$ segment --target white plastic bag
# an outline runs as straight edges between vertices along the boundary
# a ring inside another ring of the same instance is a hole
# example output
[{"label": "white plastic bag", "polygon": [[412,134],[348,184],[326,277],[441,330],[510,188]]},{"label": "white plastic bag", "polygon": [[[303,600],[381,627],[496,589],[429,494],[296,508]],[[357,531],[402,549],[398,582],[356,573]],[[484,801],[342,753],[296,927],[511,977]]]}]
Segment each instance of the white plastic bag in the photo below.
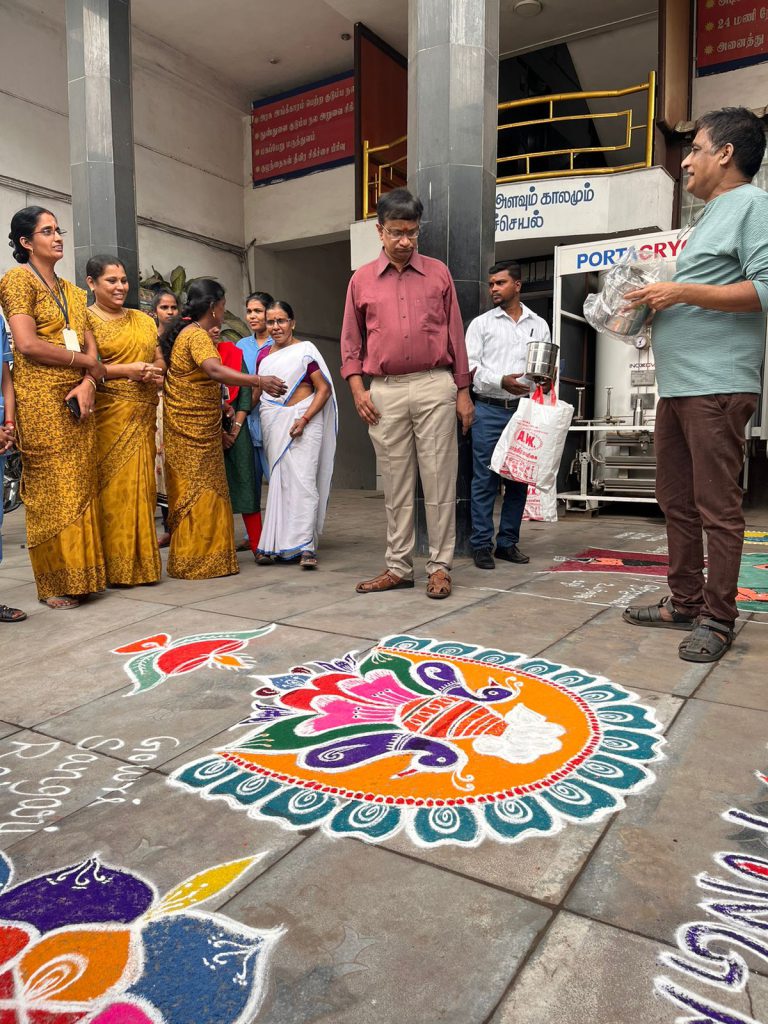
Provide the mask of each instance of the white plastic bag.
[{"label": "white plastic bag", "polygon": [[534,486],[529,485],[523,517],[524,521],[558,522],[557,508],[557,498],[555,489],[544,493]]},{"label": "white plastic bag", "polygon": [[536,486],[542,492],[552,491],[556,485],[556,478],[573,412],[573,406],[557,400],[553,389],[546,399],[541,388],[537,388],[531,398],[521,398],[518,407],[498,441],[491,459],[491,469],[503,477]]}]

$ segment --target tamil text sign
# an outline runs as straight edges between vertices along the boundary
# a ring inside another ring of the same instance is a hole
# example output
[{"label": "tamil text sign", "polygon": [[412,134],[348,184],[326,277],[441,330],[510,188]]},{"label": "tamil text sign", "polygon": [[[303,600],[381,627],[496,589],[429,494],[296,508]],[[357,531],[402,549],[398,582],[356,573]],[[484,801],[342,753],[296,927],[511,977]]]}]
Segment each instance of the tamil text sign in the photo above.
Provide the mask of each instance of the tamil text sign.
[{"label": "tamil text sign", "polygon": [[753,0],[698,0],[697,15],[697,76],[707,75],[750,65],[768,59],[768,3],[759,4]]},{"label": "tamil text sign", "polygon": [[252,103],[252,172],[254,186],[261,186],[354,161],[354,80],[352,71],[323,81]]},{"label": "tamil text sign", "polygon": [[595,206],[605,202],[606,190],[600,188],[600,182],[595,184],[579,179],[562,178],[538,181],[534,184],[525,183],[500,186],[497,190],[495,224],[497,241],[509,238],[517,238],[523,235],[559,236],[569,234],[587,233],[594,220]]},{"label": "tamil text sign", "polygon": [[550,241],[556,244],[564,240],[585,237],[598,238],[644,230],[667,230],[671,224],[675,183],[663,168],[652,167],[618,173],[577,175],[502,184],[497,187],[495,207],[495,233],[497,242]]}]

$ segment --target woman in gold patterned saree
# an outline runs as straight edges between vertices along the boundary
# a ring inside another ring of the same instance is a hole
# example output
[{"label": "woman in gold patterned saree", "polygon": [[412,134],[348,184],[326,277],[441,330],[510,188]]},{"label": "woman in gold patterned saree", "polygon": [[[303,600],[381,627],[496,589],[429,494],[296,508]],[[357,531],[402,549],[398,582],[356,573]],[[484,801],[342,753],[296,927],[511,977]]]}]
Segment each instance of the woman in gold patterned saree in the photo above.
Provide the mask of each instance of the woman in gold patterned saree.
[{"label": "woman in gold patterned saree", "polygon": [[156,499],[155,464],[155,435],[158,386],[162,383],[165,365],[159,349],[155,322],[145,313],[124,307],[129,285],[124,265],[116,257],[91,257],[86,267],[87,283],[94,296],[94,304],[87,309],[87,326],[93,334],[107,379],[96,400],[97,460],[100,495],[100,523],[106,563],[108,584],[122,586],[156,583],[161,576],[161,564],[154,518]]},{"label": "woman in gold patterned saree", "polygon": [[103,590],[107,582],[98,518],[98,486],[96,466],[94,410],[96,387],[105,374],[98,360],[95,343],[86,328],[86,293],[55,274],[55,265],[63,256],[62,233],[53,214],[39,207],[28,207],[13,216],[10,235],[14,258],[22,265],[7,272],[0,282],[0,300],[13,335],[14,349],[13,378],[17,401],[17,427],[22,463],[22,495],[26,508],[28,548],[40,600],[56,609],[75,608],[86,595]]},{"label": "woman in gold patterned saree", "polygon": [[188,579],[205,579],[239,572],[235,551],[233,518],[223,457],[222,406],[222,385],[229,384],[253,389],[254,396],[260,393],[260,377],[224,367],[215,345],[207,332],[222,321],[225,311],[225,292],[219,283],[210,279],[199,279],[189,286],[187,301],[181,316],[162,333],[161,346],[167,367],[163,404],[164,412],[163,422],[171,540],[167,571],[170,576]]}]

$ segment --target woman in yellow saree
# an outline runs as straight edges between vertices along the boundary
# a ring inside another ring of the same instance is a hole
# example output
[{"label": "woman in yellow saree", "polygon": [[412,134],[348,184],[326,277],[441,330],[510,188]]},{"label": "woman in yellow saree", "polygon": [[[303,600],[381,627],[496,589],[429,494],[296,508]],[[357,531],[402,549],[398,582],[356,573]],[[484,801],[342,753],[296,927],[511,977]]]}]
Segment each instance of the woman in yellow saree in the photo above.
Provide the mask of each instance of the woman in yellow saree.
[{"label": "woman in yellow saree", "polygon": [[167,571],[170,576],[187,579],[203,579],[239,573],[235,550],[233,518],[223,456],[222,405],[222,384],[252,388],[257,395],[260,391],[260,377],[224,367],[215,345],[207,332],[222,321],[225,311],[225,292],[219,283],[210,279],[199,279],[190,285],[181,317],[167,327],[161,336],[161,346],[167,367],[163,405],[163,424],[171,540]]},{"label": "woman in yellow saree", "polygon": [[14,349],[13,378],[17,401],[17,430],[22,460],[22,495],[26,508],[28,548],[40,600],[56,609],[75,608],[86,595],[103,590],[107,582],[98,518],[98,490],[93,412],[96,388],[104,373],[97,357],[95,343],[86,329],[86,293],[55,274],[55,265],[63,256],[62,232],[53,214],[39,207],[28,207],[13,216],[10,235],[14,258],[22,265],[7,272],[0,282],[0,300],[13,335]]},{"label": "woman in yellow saree", "polygon": [[92,257],[86,266],[87,283],[94,296],[94,304],[87,309],[87,325],[94,337],[107,378],[96,399],[96,444],[100,499],[100,524],[106,563],[108,584],[122,586],[156,583],[161,576],[161,563],[154,519],[156,499],[155,464],[155,435],[158,388],[164,376],[164,362],[158,346],[155,322],[145,313],[124,307],[129,285],[124,265],[116,257]]}]

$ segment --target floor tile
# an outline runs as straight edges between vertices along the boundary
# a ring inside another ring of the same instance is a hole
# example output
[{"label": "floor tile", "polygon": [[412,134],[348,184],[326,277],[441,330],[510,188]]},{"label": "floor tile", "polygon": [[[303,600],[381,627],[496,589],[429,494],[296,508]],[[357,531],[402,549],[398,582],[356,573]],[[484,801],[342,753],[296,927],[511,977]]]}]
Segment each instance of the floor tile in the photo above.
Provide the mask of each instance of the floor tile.
[{"label": "floor tile", "polygon": [[354,593],[354,585],[350,575],[319,570],[312,573],[299,571],[296,567],[274,566],[261,568],[265,579],[264,585],[251,591],[242,591],[232,595],[212,598],[196,603],[193,607],[215,613],[235,614],[246,617],[267,618],[271,621],[291,619],[305,612],[326,608],[338,602],[346,600]]},{"label": "floor tile", "polygon": [[[672,1003],[654,993],[654,980],[662,972],[657,961],[660,944],[636,935],[564,913],[559,915],[517,979],[513,991],[504,999],[489,1024],[628,1024],[637,1020],[647,1024],[670,1024],[681,1011]],[[749,999],[742,993],[729,1000],[729,1007],[742,1013],[749,1012]],[[709,990],[714,999],[717,990]]]},{"label": "floor tile", "polygon": [[607,676],[626,687],[658,690],[684,697],[692,694],[711,670],[711,666],[683,662],[678,656],[678,646],[686,635],[683,631],[638,627],[624,622],[616,608],[609,608],[592,617],[584,627],[557,640],[546,650],[547,657],[570,665],[589,666],[590,671]]},{"label": "floor tile", "polygon": [[747,985],[747,994],[750,1000],[749,1014],[757,1021],[763,1021],[768,1020],[768,979],[752,973]]},{"label": "floor tile", "polygon": [[[0,603],[13,605],[14,601],[19,601],[19,592],[21,588],[29,588],[29,583],[21,578],[15,578],[7,573],[3,565],[0,575]],[[26,591],[24,591],[24,597],[27,597]]]},{"label": "floor tile", "polygon": [[[123,667],[129,656],[110,653],[116,648],[165,631],[175,638],[219,629],[232,630],[257,628],[253,621],[220,616],[214,624],[208,614],[141,602],[105,598],[103,607],[95,601],[69,613],[48,611],[43,617],[35,616],[35,634],[30,640],[30,648],[20,643],[16,649],[17,655],[3,687],[3,715],[24,725],[37,725],[70,710],[85,706],[107,694],[126,689],[130,684]],[[66,616],[67,631],[63,632],[55,628],[60,615]],[[119,719],[128,715],[128,708],[120,705]],[[37,700],[29,700],[32,692],[40,694]],[[47,633],[42,629],[47,620]],[[96,632],[98,624],[105,628]],[[49,616],[57,616],[52,623]]]},{"label": "floor tile", "polygon": [[518,588],[518,593],[526,593],[542,597],[623,608],[631,604],[653,604],[662,596],[668,593],[667,581],[650,577],[640,578],[620,574],[545,572]]},{"label": "floor tile", "polygon": [[58,823],[78,809],[107,794],[107,789],[114,786],[114,777],[124,765],[110,757],[108,750],[96,745],[96,738],[83,737],[84,743],[78,746],[30,730],[22,730],[0,739],[0,848],[7,849],[29,836],[59,831]]},{"label": "floor tile", "polygon": [[423,583],[417,583],[416,588],[369,594],[355,594],[352,587],[350,597],[319,608],[286,617],[284,621],[288,624],[317,630],[336,631],[341,629],[359,636],[365,636],[373,640],[395,633],[413,631],[420,625],[444,613],[447,605],[453,608],[462,608],[485,600],[486,595],[459,588],[446,600],[433,600],[426,596]]},{"label": "floor tile", "polygon": [[501,997],[514,972],[548,920],[549,912],[541,907],[384,850],[345,840],[334,842],[317,835],[302,844],[229,903],[226,912],[254,927],[285,926],[259,1024],[294,1024],[299,1021],[327,1024],[423,1024],[440,1021],[482,1024]]},{"label": "floor tile", "polygon": [[248,592],[253,589],[266,585],[268,581],[254,561],[250,553],[245,553],[250,561],[245,561],[241,553],[241,570],[239,574],[208,580],[182,580],[163,576],[160,582],[154,587],[136,587],[120,592],[125,599],[138,602],[161,601],[173,606],[185,606],[222,596]]},{"label": "floor tile", "polygon": [[697,918],[701,894],[694,882],[695,874],[712,869],[712,854],[726,850],[755,851],[756,834],[735,828],[720,817],[731,806],[748,810],[765,800],[765,785],[756,781],[754,771],[764,766],[765,738],[768,733],[768,714],[693,700],[679,713],[668,734],[667,759],[656,766],[657,783],[632,799],[613,823],[566,901],[567,909],[665,942],[672,941],[680,924]]},{"label": "floor tile", "polygon": [[156,602],[127,602],[112,591],[94,597],[77,609],[55,611],[42,606],[24,622],[14,625],[16,641],[9,646],[4,656],[5,667],[14,666],[14,676],[18,666],[34,665],[39,672],[44,664],[48,669],[63,652],[71,651],[76,654],[80,646],[86,646],[96,638],[130,624],[157,617],[170,610],[169,606]]},{"label": "floor tile", "polygon": [[727,656],[713,666],[696,694],[699,698],[717,702],[768,711],[768,625],[758,621],[747,621],[743,626]]},{"label": "floor tile", "polygon": [[[467,642],[499,647],[508,651],[529,654],[539,653],[561,637],[582,626],[600,610],[593,607],[567,602],[554,602],[511,592],[507,594],[492,595],[481,602],[459,610],[440,608],[438,615],[417,631],[419,635],[433,636],[438,639],[460,639]],[[572,661],[570,665],[577,668],[580,663]]]}]

